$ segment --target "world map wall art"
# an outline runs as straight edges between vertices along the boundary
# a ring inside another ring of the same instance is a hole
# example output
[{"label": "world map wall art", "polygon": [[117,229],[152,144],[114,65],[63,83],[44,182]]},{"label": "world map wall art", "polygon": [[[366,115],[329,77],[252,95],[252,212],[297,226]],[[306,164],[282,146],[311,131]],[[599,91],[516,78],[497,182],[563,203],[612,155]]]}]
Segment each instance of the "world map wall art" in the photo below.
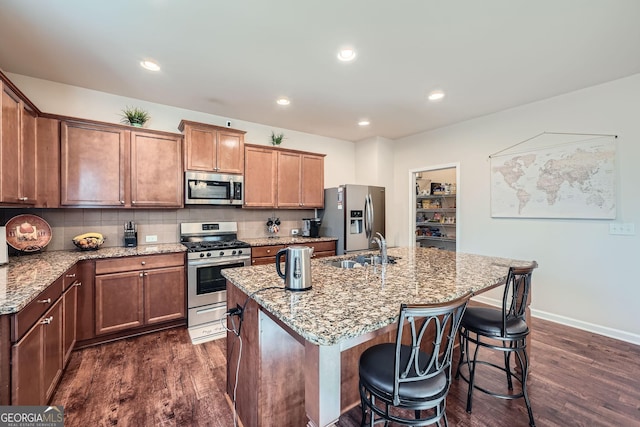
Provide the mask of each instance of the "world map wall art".
[{"label": "world map wall art", "polygon": [[[491,184],[491,217],[554,218],[590,219],[616,219],[616,195],[615,191],[616,177],[615,163],[616,157],[616,141],[614,135],[598,136],[582,136],[576,140],[576,134],[545,134],[540,135],[552,141],[551,145],[510,154],[502,153],[490,156]],[[557,143],[559,135],[563,135],[566,141],[568,135],[573,135],[573,141]]]}]

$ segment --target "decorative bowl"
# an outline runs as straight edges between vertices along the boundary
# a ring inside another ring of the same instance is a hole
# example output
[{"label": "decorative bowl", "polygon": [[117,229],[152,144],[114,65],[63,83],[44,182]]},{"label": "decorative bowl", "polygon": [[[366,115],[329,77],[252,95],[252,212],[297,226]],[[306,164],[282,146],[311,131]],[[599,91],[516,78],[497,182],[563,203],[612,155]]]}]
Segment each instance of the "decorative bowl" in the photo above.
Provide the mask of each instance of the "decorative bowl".
[{"label": "decorative bowl", "polygon": [[76,237],[72,239],[73,244],[81,250],[86,251],[94,250],[98,250],[104,242],[105,238],[101,236],[88,236],[84,237],[80,236],[76,236]]}]

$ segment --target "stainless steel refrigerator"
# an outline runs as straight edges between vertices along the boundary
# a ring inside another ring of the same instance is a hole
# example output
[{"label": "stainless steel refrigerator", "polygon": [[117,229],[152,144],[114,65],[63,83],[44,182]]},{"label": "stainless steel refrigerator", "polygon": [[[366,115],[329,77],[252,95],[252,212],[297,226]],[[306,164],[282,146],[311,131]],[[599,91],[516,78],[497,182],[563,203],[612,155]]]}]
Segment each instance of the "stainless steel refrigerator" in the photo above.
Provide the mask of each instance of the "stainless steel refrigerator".
[{"label": "stainless steel refrigerator", "polygon": [[321,214],[322,221],[320,231],[322,236],[338,237],[337,246],[337,254],[341,255],[345,253],[370,249],[379,249],[375,243],[371,244],[372,238],[378,232],[384,235],[385,231],[385,188],[381,187],[361,185],[343,185],[338,187],[325,189],[325,207]]}]

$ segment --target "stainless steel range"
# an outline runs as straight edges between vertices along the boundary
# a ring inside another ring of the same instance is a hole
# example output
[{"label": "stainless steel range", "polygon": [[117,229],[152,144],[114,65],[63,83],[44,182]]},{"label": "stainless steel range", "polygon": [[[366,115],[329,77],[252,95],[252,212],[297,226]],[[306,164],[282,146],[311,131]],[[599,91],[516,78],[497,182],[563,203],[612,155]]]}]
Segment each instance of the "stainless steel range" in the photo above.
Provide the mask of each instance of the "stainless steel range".
[{"label": "stainless steel range", "polygon": [[194,344],[200,343],[225,336],[226,332],[220,319],[224,319],[226,312],[226,279],[222,276],[221,271],[226,268],[249,266],[251,262],[251,249],[248,243],[237,240],[237,222],[207,222],[205,223],[180,223],[180,242],[188,248],[187,258],[188,304],[188,323],[189,333]]}]

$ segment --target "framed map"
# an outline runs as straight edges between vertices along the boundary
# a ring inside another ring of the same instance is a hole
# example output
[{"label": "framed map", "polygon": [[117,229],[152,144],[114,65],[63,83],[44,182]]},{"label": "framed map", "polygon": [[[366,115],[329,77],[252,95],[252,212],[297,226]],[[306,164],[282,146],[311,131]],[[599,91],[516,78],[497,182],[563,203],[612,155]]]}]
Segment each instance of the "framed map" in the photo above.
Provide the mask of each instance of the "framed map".
[{"label": "framed map", "polygon": [[616,147],[614,137],[599,137],[516,153],[490,156],[491,182],[491,217],[603,219],[614,219],[616,215],[615,170]]}]

